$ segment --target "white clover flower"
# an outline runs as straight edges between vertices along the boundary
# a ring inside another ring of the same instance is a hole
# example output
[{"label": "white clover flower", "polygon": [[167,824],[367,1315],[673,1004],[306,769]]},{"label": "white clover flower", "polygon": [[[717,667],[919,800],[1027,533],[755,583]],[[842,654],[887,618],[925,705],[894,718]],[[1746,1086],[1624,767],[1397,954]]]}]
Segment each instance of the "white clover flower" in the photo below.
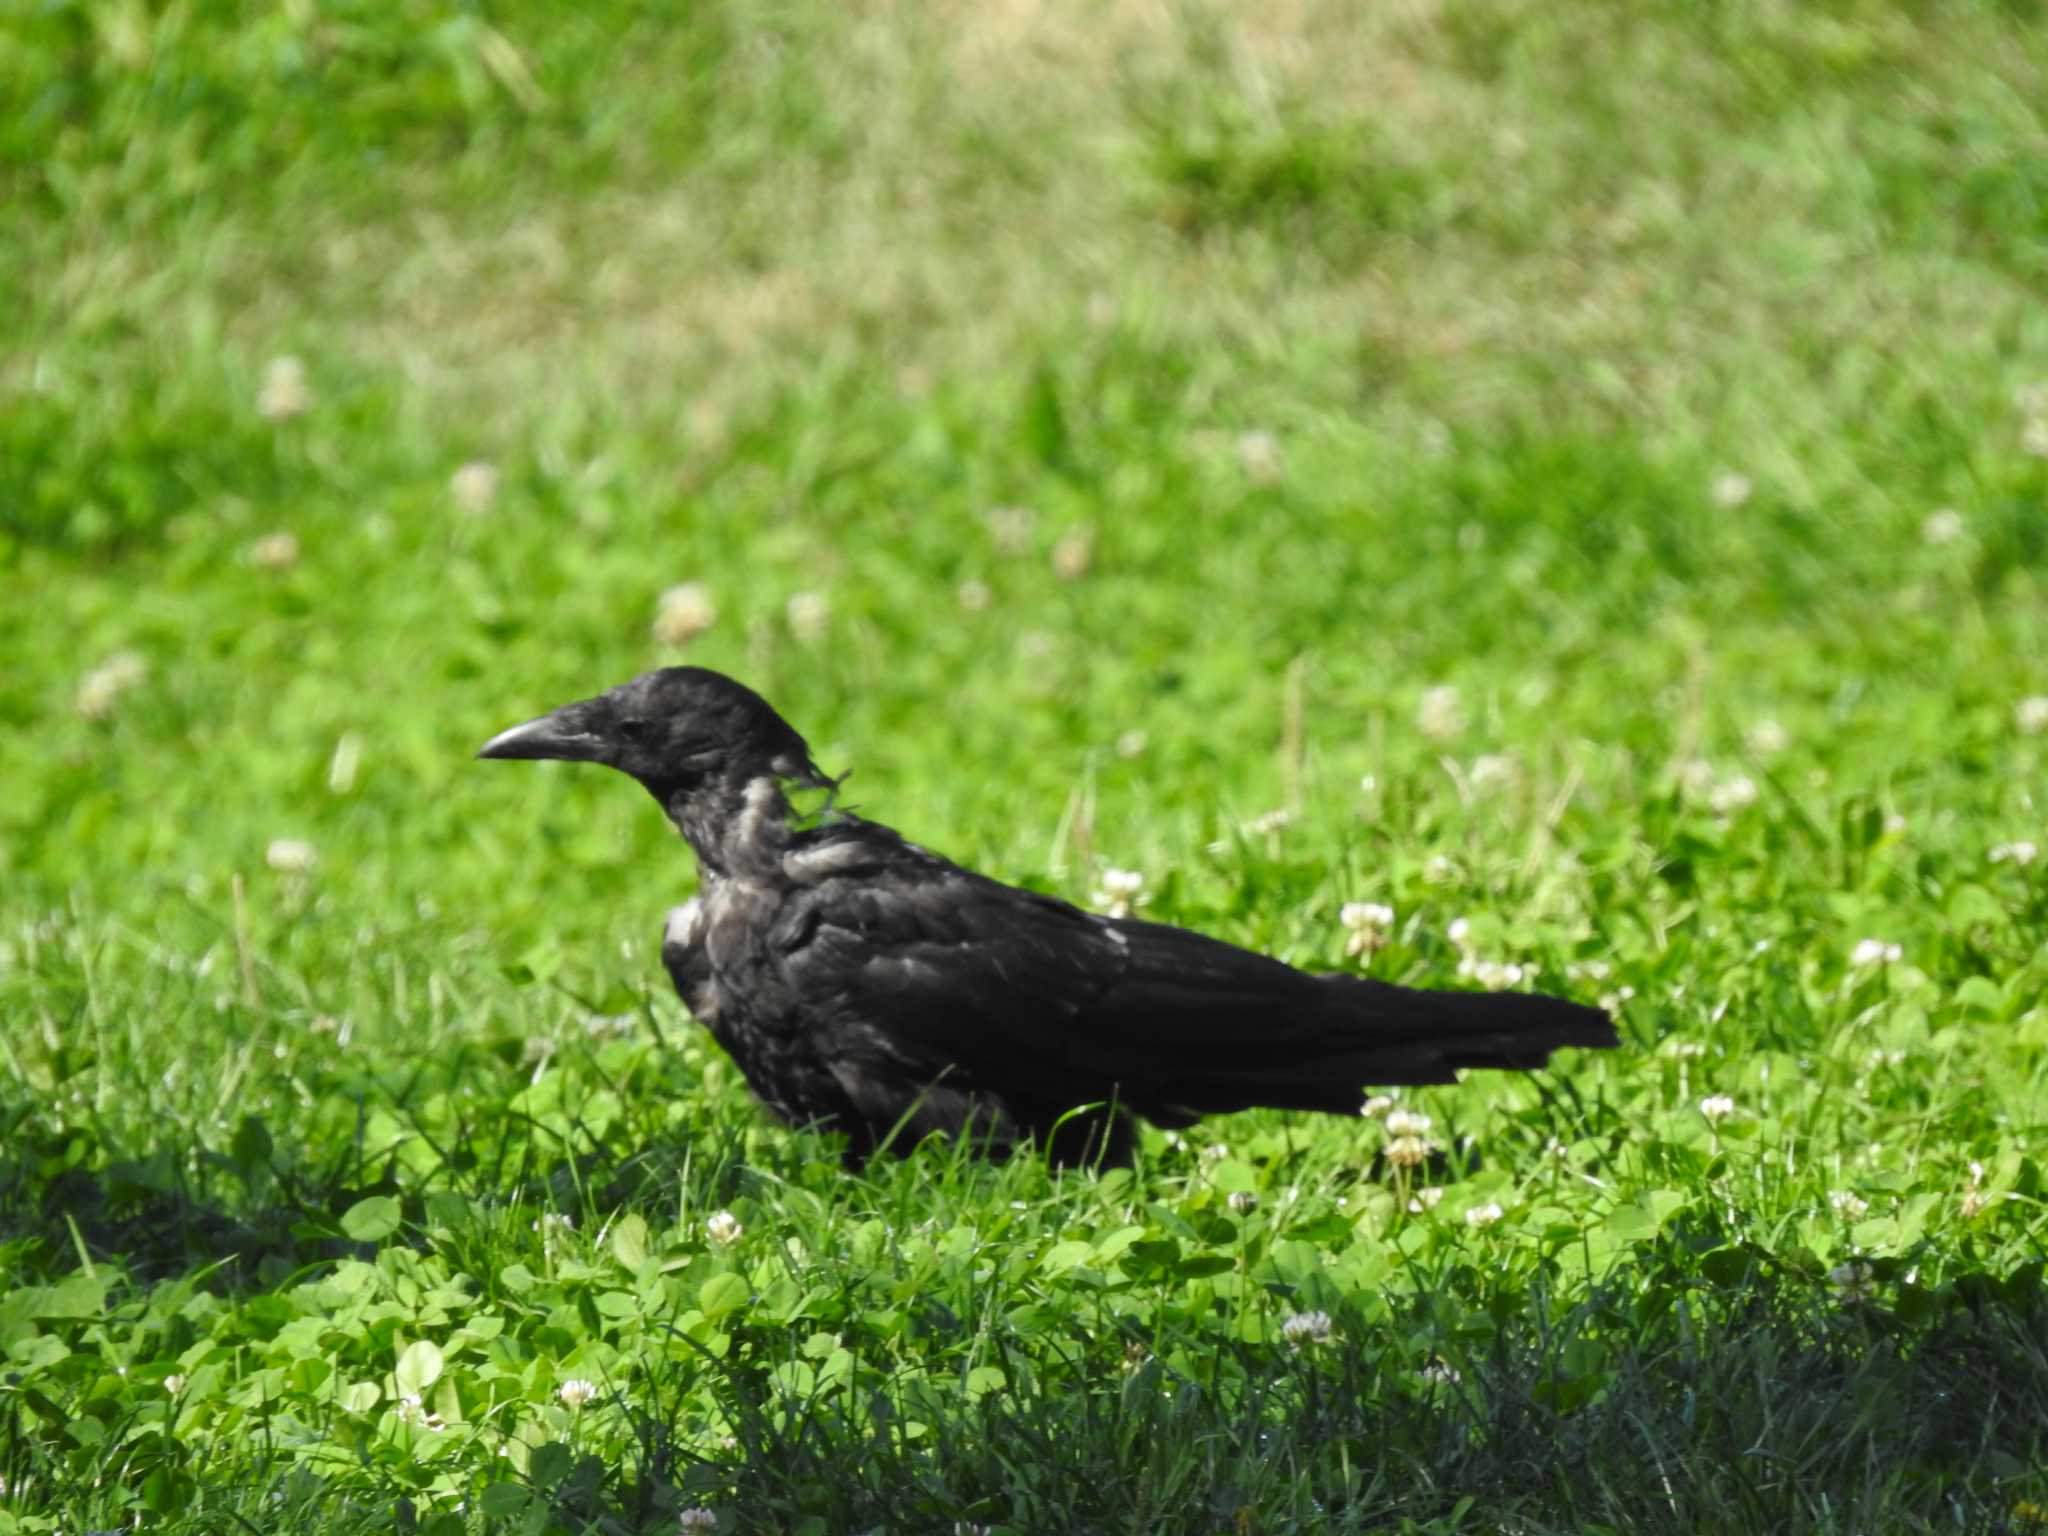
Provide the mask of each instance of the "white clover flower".
[{"label": "white clover flower", "polygon": [[1255,484],[1268,485],[1280,480],[1283,469],[1282,455],[1278,439],[1267,431],[1249,431],[1240,435],[1236,443],[1236,453],[1240,467],[1246,478]]},{"label": "white clover flower", "polygon": [[1948,545],[1961,539],[1966,531],[1966,524],[1962,514],[1954,508],[1941,508],[1929,514],[1921,525],[1921,536],[1926,543],[1933,546]]},{"label": "white clover flower", "polygon": [[1367,796],[1375,795],[1379,788],[1376,775],[1368,773],[1361,776],[1359,786],[1361,793]]},{"label": "white clover flower", "polygon": [[1368,1118],[1375,1118],[1387,1112],[1393,1106],[1394,1100],[1386,1095],[1372,1095],[1366,1099],[1360,1111],[1361,1116]]},{"label": "white clover flower", "polygon": [[1423,1368],[1419,1374],[1421,1380],[1425,1385],[1433,1387],[1458,1385],[1462,1380],[1461,1373],[1438,1358]]},{"label": "white clover flower", "polygon": [[1433,1143],[1414,1135],[1401,1135],[1390,1139],[1383,1151],[1389,1164],[1399,1168],[1410,1168],[1424,1163],[1435,1149]]},{"label": "white clover flower", "polygon": [[1468,1226],[1476,1228],[1490,1225],[1502,1220],[1504,1213],[1502,1206],[1498,1202],[1489,1202],[1466,1210],[1464,1218]]},{"label": "white clover flower", "polygon": [[683,646],[716,623],[717,610],[710,588],[703,582],[687,582],[670,587],[661,593],[657,603],[657,613],[652,626],[653,637],[663,646]]},{"label": "white clover flower", "polygon": [[745,1231],[739,1220],[730,1211],[722,1210],[709,1217],[705,1224],[706,1234],[710,1241],[720,1246],[728,1247],[738,1242]]},{"label": "white clover flower", "polygon": [[1416,1189],[1408,1201],[1407,1208],[1410,1213],[1421,1214],[1433,1209],[1440,1203],[1444,1193],[1443,1186],[1423,1186]]},{"label": "white clover flower", "polygon": [[978,580],[969,579],[961,583],[956,590],[956,600],[962,611],[970,614],[983,612],[991,605],[993,593],[986,584]]},{"label": "white clover flower", "polygon": [[1569,962],[1566,968],[1567,978],[1573,981],[1587,981],[1598,982],[1607,980],[1611,974],[1611,964],[1599,958]]},{"label": "white clover flower", "polygon": [[[532,1229],[542,1236],[544,1249],[551,1251],[557,1241],[562,1235],[575,1229],[575,1223],[572,1217],[558,1213],[546,1213],[532,1224]],[[551,1041],[547,1049],[552,1050]]]},{"label": "white clover flower", "polygon": [[1339,922],[1346,931],[1345,954],[1354,957],[1369,954],[1383,944],[1394,924],[1395,914],[1391,907],[1383,904],[1364,902],[1349,902],[1340,907]]},{"label": "white clover flower", "polygon": [[1231,1210],[1239,1214],[1246,1214],[1256,1209],[1260,1200],[1256,1193],[1248,1191],[1233,1191],[1227,1197],[1226,1203]]},{"label": "white clover flower", "polygon": [[1464,729],[1466,720],[1462,699],[1458,689],[1450,685],[1438,685],[1425,690],[1419,701],[1416,719],[1418,731],[1432,740],[1445,740],[1458,734]]},{"label": "white clover flower", "polygon": [[188,1383],[188,1377],[182,1373],[173,1373],[165,1378],[162,1384],[167,1395],[176,1396],[184,1391]]},{"label": "white clover flower", "polygon": [[1447,926],[1446,937],[1453,946],[1461,950],[1469,951],[1471,944],[1471,925],[1468,918],[1460,917],[1455,919]]},{"label": "white clover flower", "polygon": [[1717,1123],[1735,1113],[1736,1105],[1733,1097],[1725,1095],[1712,1095],[1701,1099],[1699,1106],[1699,1113],[1710,1122]]},{"label": "white clover flower", "polygon": [[2048,695],[2034,695],[2019,700],[2015,706],[2014,714],[2016,728],[2023,734],[2032,735],[2048,732]]},{"label": "white clover flower", "polygon": [[1406,1108],[1394,1108],[1386,1115],[1385,1126],[1388,1135],[1394,1137],[1426,1135],[1433,1123],[1429,1115]]},{"label": "white clover flower", "polygon": [[1613,991],[1601,994],[1598,999],[1598,1004],[1605,1012],[1612,1013],[1617,1012],[1625,1004],[1636,996],[1636,989],[1630,985],[1624,985]]},{"label": "white clover flower", "polygon": [[1868,1300],[1874,1292],[1874,1274],[1869,1263],[1853,1262],[1836,1267],[1829,1272],[1828,1279],[1835,1287],[1842,1301],[1852,1303]]},{"label": "white clover flower", "polygon": [[268,843],[265,853],[265,862],[271,870],[287,873],[304,873],[313,869],[318,861],[317,849],[308,841],[296,838],[277,838]]},{"label": "white clover flower", "polygon": [[117,652],[87,674],[80,685],[73,704],[77,712],[87,719],[97,721],[109,718],[120,697],[143,681],[147,675],[147,663],[135,652]]},{"label": "white clover flower", "polygon": [[1021,506],[1004,506],[990,509],[983,517],[992,543],[999,553],[1008,556],[1020,555],[1028,550],[1032,542],[1036,515],[1032,508]]},{"label": "white clover flower", "polygon": [[294,356],[280,356],[270,361],[266,367],[257,402],[258,413],[267,420],[284,421],[300,415],[310,408],[312,396],[302,361]]},{"label": "white clover flower", "polygon": [[1711,483],[1710,496],[1715,505],[1723,509],[1734,509],[1746,504],[1754,493],[1754,484],[1749,477],[1738,472],[1725,471],[1716,475]]},{"label": "white clover flower", "polygon": [[808,643],[822,639],[829,628],[830,616],[830,601],[821,593],[806,591],[791,595],[786,605],[786,618],[790,631],[798,640]]},{"label": "white clover flower", "polygon": [[1906,1057],[1906,1052],[1901,1049],[1874,1048],[1865,1059],[1866,1070],[1874,1070],[1901,1065]]},{"label": "white clover flower", "polygon": [[1987,856],[1989,862],[1996,863],[2010,862],[2017,867],[2024,867],[2034,863],[2040,853],[2037,846],[2033,841],[2019,840],[1996,845],[1989,850]]},{"label": "white clover flower", "polygon": [[1476,980],[1483,988],[1496,991],[1509,989],[1518,985],[1535,974],[1535,967],[1517,963],[1478,958],[1468,952],[1461,960],[1456,972],[1460,977]]},{"label": "white clover flower", "polygon": [[1117,738],[1115,745],[1116,752],[1119,757],[1127,760],[1137,758],[1145,752],[1148,744],[1147,733],[1141,729],[1132,729],[1121,733]]},{"label": "white clover flower", "polygon": [[580,1409],[596,1399],[600,1393],[598,1386],[587,1379],[571,1378],[558,1387],[556,1395],[563,1404],[572,1409]]},{"label": "white clover flower", "polygon": [[680,1531],[688,1533],[698,1533],[716,1531],[718,1523],[717,1516],[710,1508],[698,1506],[680,1511],[678,1515],[678,1527]]},{"label": "white clover flower", "polygon": [[584,1018],[583,1025],[586,1036],[595,1039],[624,1039],[634,1037],[640,1026],[640,1016],[633,1013],[624,1013],[608,1015],[592,1013]]},{"label": "white clover flower", "polygon": [[1097,909],[1114,918],[1128,917],[1134,906],[1142,903],[1145,878],[1142,872],[1115,868],[1105,868],[1100,874],[1099,887],[1092,897],[1093,904]]},{"label": "white clover flower", "polygon": [[1990,1200],[1981,1187],[1985,1172],[1983,1163],[1973,1160],[1969,1165],[1969,1175],[1964,1194],[1959,1202],[1959,1214],[1965,1219],[1971,1219],[1982,1213]]},{"label": "white clover flower", "polygon": [[1051,554],[1051,566],[1056,576],[1065,581],[1075,581],[1086,575],[1092,564],[1094,551],[1095,531],[1092,526],[1084,526],[1065,535],[1055,544]]},{"label": "white clover flower", "polygon": [[1903,953],[1900,945],[1872,937],[1860,940],[1851,952],[1850,963],[1853,968],[1864,969],[1888,966],[1899,961]]},{"label": "white clover flower", "polygon": [[1869,1210],[1868,1202],[1850,1190],[1834,1190],[1828,1196],[1829,1205],[1833,1210],[1851,1220],[1861,1219]]},{"label": "white clover flower", "polygon": [[395,1415],[401,1423],[430,1432],[442,1432],[445,1428],[445,1423],[439,1414],[425,1409],[422,1397],[417,1393],[408,1393],[401,1397],[395,1407]]},{"label": "white clover flower", "polygon": [[1745,744],[1751,752],[1760,757],[1774,756],[1784,751],[1790,744],[1790,735],[1784,726],[1774,718],[1766,718],[1754,722],[1745,733]]},{"label": "white clover flower", "polygon": [[1219,1142],[1208,1144],[1202,1148],[1199,1155],[1201,1161],[1212,1163],[1224,1161],[1231,1155],[1229,1145]]},{"label": "white clover flower", "polygon": [[490,511],[498,495],[500,479],[498,470],[490,463],[482,461],[470,461],[457,468],[450,477],[450,493],[460,511],[472,516],[480,516]]},{"label": "white clover flower", "polygon": [[1425,863],[1422,872],[1425,883],[1433,885],[1446,885],[1454,883],[1458,877],[1458,870],[1455,860],[1447,855],[1432,855]]},{"label": "white clover flower", "polygon": [[300,556],[300,546],[297,537],[288,531],[277,531],[260,538],[249,548],[249,561],[260,570],[284,570],[296,564]]},{"label": "white clover flower", "polygon": [[1520,773],[1519,765],[1513,757],[1503,754],[1482,754],[1474,759],[1467,773],[1468,781],[1473,789],[1482,792],[1509,787],[1518,780]]},{"label": "white clover flower", "polygon": [[1680,789],[1689,800],[1705,803],[1715,814],[1729,815],[1746,808],[1758,799],[1758,789],[1753,780],[1743,774],[1719,775],[1706,759],[1694,758],[1677,765],[1677,778]]},{"label": "white clover flower", "polygon": [[1304,1345],[1315,1345],[1327,1342],[1332,1337],[1333,1325],[1330,1316],[1321,1310],[1291,1315],[1282,1322],[1281,1332],[1284,1340],[1291,1346],[1298,1349]]},{"label": "white clover flower", "polygon": [[1708,793],[1708,805],[1716,814],[1729,815],[1753,805],[1759,796],[1757,786],[1748,776],[1737,774],[1716,783]]}]

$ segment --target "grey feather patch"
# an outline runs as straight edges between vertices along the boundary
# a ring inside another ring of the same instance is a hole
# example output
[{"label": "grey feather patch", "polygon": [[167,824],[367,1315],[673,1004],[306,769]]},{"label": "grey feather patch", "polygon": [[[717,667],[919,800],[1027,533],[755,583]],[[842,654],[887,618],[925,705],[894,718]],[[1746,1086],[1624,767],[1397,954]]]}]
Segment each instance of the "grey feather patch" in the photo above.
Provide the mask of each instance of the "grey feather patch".
[{"label": "grey feather patch", "polygon": [[873,864],[874,852],[853,841],[838,841],[809,846],[786,854],[782,860],[784,872],[792,879],[804,884],[814,884],[833,877],[852,873]]},{"label": "grey feather patch", "polygon": [[669,910],[666,917],[663,934],[663,947],[692,948],[699,942],[702,918],[702,904],[700,898],[694,898]]}]

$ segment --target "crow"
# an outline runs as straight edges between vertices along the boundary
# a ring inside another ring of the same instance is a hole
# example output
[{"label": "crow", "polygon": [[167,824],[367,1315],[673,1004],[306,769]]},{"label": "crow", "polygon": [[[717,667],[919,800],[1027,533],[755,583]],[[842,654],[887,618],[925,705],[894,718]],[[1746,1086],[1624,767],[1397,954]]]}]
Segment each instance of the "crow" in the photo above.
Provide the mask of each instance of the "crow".
[{"label": "crow", "polygon": [[1461,1067],[1536,1069],[1560,1046],[1613,1047],[1619,1040],[1605,1012],[1539,994],[1420,991],[1347,973],[1315,974],[1180,927],[1087,912],[1055,897],[998,883],[913,844],[887,827],[831,807],[837,782],[819,770],[803,737],[751,688],[710,669],[671,666],[495,735],[479,757],[599,762],[631,776],[652,793],[697,856],[700,894],[668,915],[661,956],[684,1003],[736,1062],[757,1096],[785,1122],[846,1133],[846,1164],[857,1169],[879,1148],[906,1150],[933,1133],[970,1138],[976,1150],[999,1156],[1032,1143],[1062,1162],[1128,1162],[1137,1115],[1171,1130],[1208,1115],[1260,1106],[1355,1115],[1367,1085],[1451,1083]]}]

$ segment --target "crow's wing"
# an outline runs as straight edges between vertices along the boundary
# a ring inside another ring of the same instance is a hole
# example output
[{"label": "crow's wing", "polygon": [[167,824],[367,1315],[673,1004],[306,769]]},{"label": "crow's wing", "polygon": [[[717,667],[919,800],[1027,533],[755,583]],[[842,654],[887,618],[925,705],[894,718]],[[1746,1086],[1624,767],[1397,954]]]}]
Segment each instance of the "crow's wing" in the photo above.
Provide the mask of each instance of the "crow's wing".
[{"label": "crow's wing", "polygon": [[1612,1029],[1601,1012],[1530,994],[1428,993],[1344,975],[1316,976],[1188,930],[1085,913],[1057,899],[997,884],[907,845],[882,829],[861,824],[860,833],[796,856],[793,870],[822,877],[792,896],[774,939],[785,978],[808,1011],[856,1026],[902,1073],[1043,1103],[1070,1104],[1112,1098],[1152,1118],[1173,1121],[1252,1105],[1351,1112],[1368,1084],[1446,1082],[1463,1066],[1539,1066],[1557,1044],[1612,1044]]},{"label": "crow's wing", "polygon": [[805,882],[785,903],[771,939],[789,986],[809,1016],[858,1022],[876,1031],[906,1067],[925,1072],[948,1069],[982,1080],[983,1087],[1018,1088],[1018,1077],[1087,1072],[1079,1025],[1087,1009],[1112,989],[1128,967],[1122,943],[1105,923],[1056,899],[994,883],[900,841],[885,829],[861,823],[858,838],[841,838],[823,855],[785,860],[800,878],[826,868],[826,878]]}]

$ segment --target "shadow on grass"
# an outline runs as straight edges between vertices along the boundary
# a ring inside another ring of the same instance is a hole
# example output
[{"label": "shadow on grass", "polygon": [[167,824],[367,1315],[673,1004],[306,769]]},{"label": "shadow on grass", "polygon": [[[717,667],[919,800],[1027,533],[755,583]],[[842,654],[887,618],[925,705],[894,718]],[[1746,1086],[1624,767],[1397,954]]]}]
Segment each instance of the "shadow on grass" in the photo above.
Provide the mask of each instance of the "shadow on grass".
[{"label": "shadow on grass", "polygon": [[[901,1350],[866,1332],[874,1297],[853,1278],[830,1308],[865,1361],[852,1391],[792,1390],[805,1330],[767,1321],[736,1321],[727,1351],[647,1361],[627,1414],[636,1451],[609,1462],[541,1446],[525,1474],[492,1484],[499,1513],[540,1530],[673,1531],[679,1510],[706,1504],[732,1513],[727,1529],[1129,1531],[1613,1530],[2015,1531],[2022,1500],[2048,1501],[2048,1314],[2040,1264],[1923,1289],[1897,1267],[1879,1264],[1870,1295],[1845,1294],[1722,1231],[1667,1234],[1577,1302],[1505,1275],[1489,1290],[1467,1271],[1428,1296],[1329,1298],[1329,1339],[1299,1346],[1226,1342],[1223,1327],[1176,1317],[1170,1281],[1122,1281],[1120,1322],[1085,1329],[1077,1314],[1021,1305],[982,1325],[957,1313],[962,1296],[911,1295],[901,1303],[934,1348]],[[186,1144],[175,1130],[140,1156],[114,1156],[77,1125],[38,1136],[19,1115],[0,1144],[0,1214],[18,1275],[56,1277],[86,1256],[123,1266],[132,1283],[186,1277],[248,1301],[421,1229],[453,1266],[490,1286],[534,1210],[607,1212],[728,1198],[749,1181],[752,1121],[740,1106],[683,1142],[632,1118],[551,1129],[501,1103],[481,1122],[409,1123],[412,1165],[371,1136],[367,1083],[356,1135],[322,1164],[246,1121],[223,1152]],[[846,1184],[906,1231],[933,1168],[917,1165]],[[831,1165],[829,1144],[774,1132],[780,1155]],[[387,1502],[402,1529],[441,1530],[444,1517],[414,1518],[395,1484]],[[392,1230],[371,1238],[352,1212],[387,1199]],[[306,1500],[361,1501],[293,1470]],[[731,1439],[705,1438],[707,1386]],[[961,1374],[965,1357],[1001,1372],[976,1386]],[[449,1199],[471,1202],[466,1219],[442,1220]],[[814,1169],[767,1171],[807,1184]],[[833,1285],[829,1263],[805,1283]]]},{"label": "shadow on grass", "polygon": [[[1523,1532],[1744,1530],[2001,1532],[2028,1529],[2025,1499],[2042,1499],[2048,1434],[2048,1313],[2038,1265],[2003,1282],[1977,1278],[1926,1296],[1920,1322],[1761,1278],[1705,1293],[1673,1276],[1635,1273],[1554,1318],[1544,1295],[1502,1298],[1498,1329],[1485,1338],[1449,1324],[1432,1298],[1394,1319],[1337,1315],[1331,1341],[1296,1351],[1239,1348],[1200,1363],[1201,1379],[1117,1341],[1074,1340],[1075,1376],[1057,1382],[1014,1370],[1007,1386],[962,1409],[956,1390],[921,1407],[917,1391],[859,1409],[795,1408],[765,1390],[767,1339],[723,1364],[721,1388],[739,1442],[729,1459],[697,1472],[766,1530],[821,1517],[825,1529],[945,1529],[952,1520],[1005,1529],[1242,1531],[1514,1530]],[[648,1492],[626,1477],[615,1490],[624,1507],[649,1507]],[[674,1476],[673,1466],[651,1457],[640,1475]]]},{"label": "shadow on grass", "polygon": [[[525,1113],[505,1086],[503,1046],[464,1046],[431,1064],[329,1085],[322,1104],[354,1121],[318,1127],[245,1116],[223,1148],[210,1145],[185,1123],[148,1127],[86,1112],[52,1126],[26,1104],[0,1105],[0,1241],[18,1278],[51,1280],[85,1263],[114,1265],[139,1286],[204,1272],[210,1289],[232,1294],[278,1285],[312,1265],[374,1254],[376,1246],[403,1224],[430,1225],[436,1193],[501,1206],[577,1212],[662,1203],[687,1168],[699,1192],[729,1199],[746,1176],[751,1110],[739,1104],[687,1139],[664,1135],[642,1118]],[[467,1086],[483,1086],[467,1113],[445,1108]],[[358,1214],[365,1201],[391,1201],[391,1219]],[[578,1066],[591,1072],[594,1054],[585,1052]]]}]

